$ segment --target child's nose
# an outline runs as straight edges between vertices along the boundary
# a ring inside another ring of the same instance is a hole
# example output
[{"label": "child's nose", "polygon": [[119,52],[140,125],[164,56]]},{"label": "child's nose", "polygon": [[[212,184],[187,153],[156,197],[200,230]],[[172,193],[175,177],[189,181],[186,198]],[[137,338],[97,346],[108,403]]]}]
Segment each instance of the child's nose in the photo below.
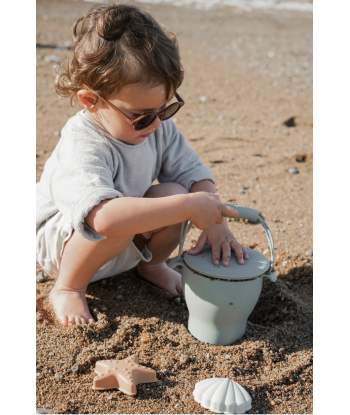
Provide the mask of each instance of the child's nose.
[{"label": "child's nose", "polygon": [[151,125],[153,128],[157,128],[161,125],[161,121],[159,117],[157,116],[156,115],[155,119]]}]

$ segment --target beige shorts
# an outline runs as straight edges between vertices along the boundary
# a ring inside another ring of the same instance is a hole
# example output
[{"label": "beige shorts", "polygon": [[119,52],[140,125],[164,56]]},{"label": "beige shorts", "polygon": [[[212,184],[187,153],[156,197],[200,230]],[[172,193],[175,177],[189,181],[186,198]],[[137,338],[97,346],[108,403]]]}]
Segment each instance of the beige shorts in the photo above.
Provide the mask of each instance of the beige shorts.
[{"label": "beige shorts", "polygon": [[[36,251],[37,261],[45,272],[49,275],[57,278],[59,274],[59,270],[60,258],[62,257],[64,246],[71,236],[73,231],[72,227],[66,220],[62,214],[58,212],[47,220],[38,230],[36,241],[37,247]],[[117,256],[100,268],[90,281],[91,282],[97,281],[101,279],[117,275],[134,267],[141,261],[149,262],[152,258],[152,254],[148,249],[146,245],[141,253],[132,241],[129,246]]]}]

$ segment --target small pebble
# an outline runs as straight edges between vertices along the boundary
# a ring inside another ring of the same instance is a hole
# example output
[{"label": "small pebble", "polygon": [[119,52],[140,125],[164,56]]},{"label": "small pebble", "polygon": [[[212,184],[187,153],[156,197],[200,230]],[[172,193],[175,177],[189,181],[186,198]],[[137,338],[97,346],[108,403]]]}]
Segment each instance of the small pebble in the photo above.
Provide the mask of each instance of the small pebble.
[{"label": "small pebble", "polygon": [[181,297],[177,297],[173,300],[176,304],[180,304],[181,302]]},{"label": "small pebble", "polygon": [[141,341],[142,343],[146,343],[150,342],[150,339],[147,333],[145,333],[141,335]]},{"label": "small pebble", "polygon": [[105,306],[101,306],[101,310],[105,312],[107,311],[107,308]]},{"label": "small pebble", "polygon": [[222,120],[226,118],[225,115],[221,114],[218,116],[219,121],[220,120]]},{"label": "small pebble", "polygon": [[264,250],[263,253],[265,255],[269,253],[269,249],[268,248]]},{"label": "small pebble", "polygon": [[172,316],[176,316],[178,314],[173,310],[171,310],[169,314]]},{"label": "small pebble", "polygon": [[246,193],[244,189],[239,189],[239,193],[241,194],[245,194]]},{"label": "small pebble", "polygon": [[52,409],[40,408],[36,408],[36,414],[53,414],[54,412],[54,410]]},{"label": "small pebble", "polygon": [[282,266],[286,266],[288,262],[287,260],[286,260],[282,262]]},{"label": "small pebble", "polygon": [[60,137],[61,136],[61,132],[59,131],[55,131],[54,135],[55,133],[55,135]]},{"label": "small pebble", "polygon": [[79,364],[77,363],[75,363],[71,368],[72,371],[74,372],[78,372],[79,368]]},{"label": "small pebble", "polygon": [[288,170],[289,173],[293,174],[297,174],[299,173],[298,169],[294,167],[290,167]]},{"label": "small pebble", "polygon": [[313,251],[306,251],[305,254],[307,256],[313,257]]},{"label": "small pebble", "polygon": [[36,281],[39,283],[45,282],[47,279],[47,278],[43,273],[41,270],[36,277]]},{"label": "small pebble", "polygon": [[177,335],[179,332],[178,328],[175,328],[174,331]]},{"label": "small pebble", "polygon": [[117,298],[118,299],[122,299],[124,297],[122,295],[118,295]]},{"label": "small pebble", "polygon": [[204,96],[201,96],[200,99],[201,102],[206,102],[207,100],[208,99]]},{"label": "small pebble", "polygon": [[210,358],[210,354],[208,353],[206,356],[206,358]]},{"label": "small pebble", "polygon": [[268,52],[267,56],[270,58],[273,58],[274,57],[274,53],[275,52],[272,51]]},{"label": "small pebble", "polygon": [[189,362],[189,360],[188,356],[184,355],[181,355],[179,359],[180,363],[185,364]]},{"label": "small pebble", "polygon": [[104,278],[101,282],[102,285],[105,286],[107,282],[106,281]]},{"label": "small pebble", "polygon": [[276,404],[274,400],[271,400],[270,403],[273,407],[275,404]]},{"label": "small pebble", "polygon": [[59,62],[60,60],[60,58],[56,55],[48,55],[44,57],[44,61],[47,62]]},{"label": "small pebble", "polygon": [[268,349],[264,348],[263,350],[263,354],[265,355],[269,355],[270,353]]},{"label": "small pebble", "polygon": [[230,359],[231,357],[230,353],[229,355],[228,353],[226,356],[225,354],[225,359]]},{"label": "small pebble", "polygon": [[112,400],[113,398],[113,394],[109,394],[107,397],[108,400]]},{"label": "small pebble", "polygon": [[56,373],[55,375],[55,379],[60,379],[64,377],[60,374],[60,373]]}]

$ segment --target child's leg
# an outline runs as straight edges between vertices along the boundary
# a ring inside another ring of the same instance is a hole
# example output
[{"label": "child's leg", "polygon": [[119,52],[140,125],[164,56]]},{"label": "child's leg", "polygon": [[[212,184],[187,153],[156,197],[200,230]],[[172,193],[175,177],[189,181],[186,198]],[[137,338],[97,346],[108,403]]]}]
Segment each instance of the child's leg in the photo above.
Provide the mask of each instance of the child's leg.
[{"label": "child's leg", "polygon": [[[152,253],[153,257],[150,262],[141,261],[137,266],[139,275],[151,282],[164,289],[174,296],[178,296],[182,294],[181,275],[177,272],[166,265],[165,261],[170,255],[179,243],[181,223],[177,224],[135,236],[134,241],[135,245],[141,250],[147,240],[147,247]],[[162,183],[153,186],[147,191],[144,197],[164,197],[179,194],[184,194],[189,192],[182,186],[175,183]]]},{"label": "child's leg", "polygon": [[[87,285],[95,274],[101,267],[124,251],[133,239],[133,235],[115,238],[110,238],[97,242],[92,242],[83,238],[75,232],[66,244],[63,253],[58,278],[55,285],[50,294],[50,299],[58,319],[65,326],[77,324],[84,324],[94,321],[89,311],[85,296]],[[143,262],[138,265],[138,273],[144,278],[164,289],[174,296],[182,293],[180,274],[168,267],[164,262],[178,244],[181,223],[137,235],[134,239],[135,244],[141,251],[146,241],[148,249],[153,253],[153,258],[149,263]],[[175,183],[163,183],[152,187],[146,192],[145,197],[164,197],[172,195],[188,193],[186,189]]]},{"label": "child's leg", "polygon": [[93,242],[86,239],[75,232],[66,244],[63,253],[59,272],[59,276],[54,287],[50,293],[50,301],[61,324],[65,326],[77,324],[86,324],[94,321],[89,311],[85,295],[86,289],[88,284],[96,272],[105,264],[121,253],[131,243],[133,236],[127,236],[115,238],[108,238],[98,242]]}]

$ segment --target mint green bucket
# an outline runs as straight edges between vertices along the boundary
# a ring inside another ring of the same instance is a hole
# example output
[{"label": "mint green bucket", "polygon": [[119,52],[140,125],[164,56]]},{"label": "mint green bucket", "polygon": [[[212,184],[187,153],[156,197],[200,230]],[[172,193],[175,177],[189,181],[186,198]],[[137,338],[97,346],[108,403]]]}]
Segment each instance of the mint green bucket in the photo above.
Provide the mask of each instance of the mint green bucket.
[{"label": "mint green bucket", "polygon": [[228,345],[233,343],[244,335],[248,318],[258,301],[262,288],[264,276],[275,282],[278,278],[273,270],[274,260],[274,245],[271,232],[264,220],[255,209],[237,205],[227,204],[239,212],[238,218],[248,219],[252,222],[258,222],[264,227],[269,243],[271,255],[270,261],[261,253],[245,247],[249,257],[242,266],[237,262],[233,251],[229,266],[223,266],[221,261],[218,266],[213,263],[211,246],[205,246],[200,254],[192,255],[187,253],[182,257],[181,255],[186,236],[192,224],[188,221],[182,223],[180,238],[179,253],[177,257],[171,259],[168,265],[172,268],[182,266],[182,284],[185,300],[189,311],[188,330],[196,338],[201,341],[217,345]]}]

